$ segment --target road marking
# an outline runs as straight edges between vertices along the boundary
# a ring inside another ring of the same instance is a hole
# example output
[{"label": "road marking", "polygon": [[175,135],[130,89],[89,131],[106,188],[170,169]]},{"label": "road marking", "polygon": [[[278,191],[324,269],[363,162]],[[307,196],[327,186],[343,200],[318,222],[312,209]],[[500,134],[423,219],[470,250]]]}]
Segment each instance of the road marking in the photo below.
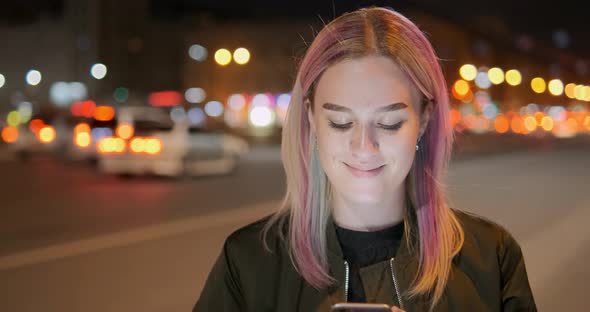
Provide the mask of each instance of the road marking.
[{"label": "road marking", "polygon": [[181,234],[230,224],[251,222],[276,210],[280,206],[281,201],[270,201],[259,204],[187,219],[161,224],[85,239],[30,250],[11,255],[0,257],[0,270],[10,269],[89,253],[111,248],[124,246]]}]

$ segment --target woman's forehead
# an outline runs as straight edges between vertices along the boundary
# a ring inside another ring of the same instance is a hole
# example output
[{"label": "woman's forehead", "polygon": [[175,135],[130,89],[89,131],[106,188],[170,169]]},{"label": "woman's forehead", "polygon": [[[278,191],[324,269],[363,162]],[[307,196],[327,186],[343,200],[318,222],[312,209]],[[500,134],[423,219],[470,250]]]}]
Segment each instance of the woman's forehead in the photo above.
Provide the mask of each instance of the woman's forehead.
[{"label": "woman's forehead", "polygon": [[340,62],[329,67],[322,76],[317,86],[315,97],[315,103],[320,106],[327,102],[350,108],[351,110],[362,109],[374,110],[383,106],[400,102],[410,105],[418,100],[418,93],[407,77],[395,63],[388,58],[380,56],[370,56]]}]

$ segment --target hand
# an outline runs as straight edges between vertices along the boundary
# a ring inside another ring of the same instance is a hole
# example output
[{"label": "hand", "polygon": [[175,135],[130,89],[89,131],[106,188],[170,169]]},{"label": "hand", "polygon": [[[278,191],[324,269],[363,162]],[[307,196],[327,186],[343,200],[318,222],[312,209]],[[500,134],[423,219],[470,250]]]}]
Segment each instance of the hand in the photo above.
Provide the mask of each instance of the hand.
[{"label": "hand", "polygon": [[391,311],[394,312],[406,312],[400,308],[393,306],[392,308],[391,306]]}]

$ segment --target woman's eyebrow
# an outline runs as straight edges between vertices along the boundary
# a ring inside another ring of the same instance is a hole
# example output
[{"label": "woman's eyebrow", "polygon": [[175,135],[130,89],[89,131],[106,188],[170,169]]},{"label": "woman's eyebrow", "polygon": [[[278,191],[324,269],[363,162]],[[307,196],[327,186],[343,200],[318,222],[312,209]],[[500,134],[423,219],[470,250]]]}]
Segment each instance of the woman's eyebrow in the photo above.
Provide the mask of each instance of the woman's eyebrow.
[{"label": "woman's eyebrow", "polygon": [[[376,110],[378,112],[385,112],[394,111],[402,109],[407,108],[408,105],[402,102],[398,102],[381,107]],[[350,108],[343,106],[331,103],[324,103],[322,106],[323,109],[340,112],[347,112],[349,113],[353,111]]]}]

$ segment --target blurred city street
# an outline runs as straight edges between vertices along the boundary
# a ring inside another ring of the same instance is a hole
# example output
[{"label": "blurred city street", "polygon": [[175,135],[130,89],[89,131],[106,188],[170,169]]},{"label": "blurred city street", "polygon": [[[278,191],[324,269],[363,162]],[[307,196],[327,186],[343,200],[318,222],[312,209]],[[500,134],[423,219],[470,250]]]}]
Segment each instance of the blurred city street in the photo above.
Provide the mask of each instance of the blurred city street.
[{"label": "blurred city street", "polygon": [[[1,171],[6,173],[1,195],[4,201],[0,216],[0,287],[1,311],[190,311],[226,236],[235,229],[272,212],[280,203],[284,185],[278,146],[261,146],[253,149],[244,159],[239,170],[228,176],[176,180],[161,178],[125,178],[95,174],[90,168],[71,166],[49,159],[37,159],[25,164],[5,159],[0,162]],[[459,156],[452,164],[447,183],[453,207],[486,216],[507,227],[522,245],[530,278],[540,311],[561,310],[582,312],[585,308],[584,288],[590,273],[584,262],[585,256],[590,256],[590,229],[586,224],[590,217],[590,168],[588,160],[590,145],[557,145],[550,148],[523,149],[510,153],[506,151],[479,155],[473,152]],[[27,193],[15,191],[27,188]]]},{"label": "blurred city street", "polygon": [[[5,1],[0,6],[0,204],[0,312],[190,312],[228,233],[277,210],[287,189],[280,152],[283,135],[307,134],[306,100],[343,107],[326,115],[326,127],[347,135],[365,121],[349,107],[384,101],[387,109],[366,120],[379,132],[397,136],[403,124],[412,126],[413,115],[394,108],[406,101],[398,90],[380,98],[372,78],[351,78],[354,89],[335,81],[334,93],[353,91],[334,100],[318,98],[322,77],[338,61],[317,61],[314,46],[337,58],[344,54],[314,38],[325,28],[332,37],[331,21],[348,12],[377,5],[393,20],[392,10],[408,18],[425,36],[435,54],[419,73],[438,63],[446,84],[435,74],[418,74],[410,69],[431,53],[429,46],[406,47],[399,26],[381,28],[366,16],[363,25],[365,52],[391,56],[426,103],[433,102],[440,129],[450,129],[455,137],[451,166],[444,184],[451,207],[481,215],[506,227],[521,245],[539,311],[588,311],[586,300],[590,270],[585,263],[590,256],[590,38],[587,13],[574,1],[549,2],[500,0],[476,1],[449,0],[363,1],[102,0]],[[380,162],[373,167],[348,169],[374,175],[385,165]],[[343,48],[356,34],[334,37]],[[375,147],[380,153],[398,149]],[[378,39],[382,32],[395,40]],[[330,139],[327,145],[346,146]]]}]

